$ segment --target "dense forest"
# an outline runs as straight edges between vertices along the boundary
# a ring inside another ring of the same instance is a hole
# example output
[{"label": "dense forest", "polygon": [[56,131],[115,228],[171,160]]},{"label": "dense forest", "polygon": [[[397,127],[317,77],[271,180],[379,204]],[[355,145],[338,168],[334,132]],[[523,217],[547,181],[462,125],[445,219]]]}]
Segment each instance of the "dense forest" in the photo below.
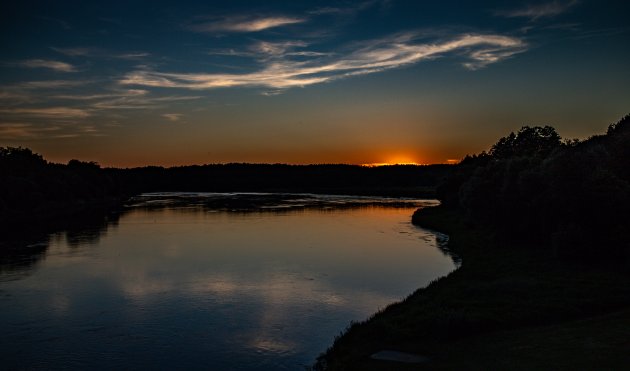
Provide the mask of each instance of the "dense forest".
[{"label": "dense forest", "polygon": [[119,204],[128,197],[144,192],[173,191],[206,192],[298,192],[365,195],[435,197],[435,188],[453,166],[447,165],[414,166],[402,165],[378,167],[367,167],[351,165],[297,165],[275,164],[218,164],[164,168],[155,166],[129,169],[101,168],[97,163],[72,160],[65,164],[50,163],[40,155],[27,148],[0,148],[0,222],[19,222],[73,215],[88,208]]},{"label": "dense forest", "polygon": [[466,157],[438,188],[438,197],[446,207],[457,209],[471,225],[490,227],[499,238],[521,241],[529,246],[553,247],[552,251],[561,258],[627,257],[630,252],[629,218],[630,210],[630,114],[608,127],[606,135],[597,135],[585,140],[562,140],[553,127],[525,127],[498,140],[488,152]]}]

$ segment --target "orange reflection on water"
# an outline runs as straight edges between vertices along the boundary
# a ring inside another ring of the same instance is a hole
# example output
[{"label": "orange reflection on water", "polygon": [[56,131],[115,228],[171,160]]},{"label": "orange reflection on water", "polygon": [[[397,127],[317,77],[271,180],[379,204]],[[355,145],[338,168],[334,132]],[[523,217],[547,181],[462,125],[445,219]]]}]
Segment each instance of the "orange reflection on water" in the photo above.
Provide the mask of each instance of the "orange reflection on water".
[{"label": "orange reflection on water", "polygon": [[[306,209],[274,212],[229,212],[205,209],[192,204],[174,208],[133,208],[120,217],[118,225],[97,238],[71,244],[63,239],[51,241],[47,257],[28,275],[16,280],[0,281],[0,290],[7,293],[0,300],[6,310],[0,318],[3,323],[16,323],[6,338],[24,339],[15,346],[21,349],[55,335],[57,348],[89,353],[109,349],[107,363],[131,366],[150,365],[157,369],[164,349],[176,349],[178,366],[205,364],[214,369],[282,369],[292,369],[297,364],[309,364],[350,321],[358,321],[454,269],[454,262],[436,247],[436,234],[411,226],[410,219],[415,207],[376,207]],[[56,366],[64,364],[65,358],[56,359],[45,351],[37,351],[32,362]],[[129,341],[144,354],[146,358],[124,358]],[[90,359],[84,359],[83,368],[95,366]]]}]

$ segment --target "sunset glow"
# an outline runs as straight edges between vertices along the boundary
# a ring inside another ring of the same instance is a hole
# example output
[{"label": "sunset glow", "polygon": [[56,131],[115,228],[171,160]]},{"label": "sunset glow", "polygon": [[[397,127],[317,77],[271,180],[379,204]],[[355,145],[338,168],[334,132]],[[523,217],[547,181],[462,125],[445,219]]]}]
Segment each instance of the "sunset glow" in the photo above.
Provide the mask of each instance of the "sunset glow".
[{"label": "sunset glow", "polygon": [[373,167],[383,166],[404,165],[426,165],[426,163],[422,163],[415,160],[413,157],[404,155],[395,155],[393,156],[384,156],[385,161],[379,162],[369,163],[365,163],[361,164],[362,166]]},{"label": "sunset glow", "polygon": [[53,161],[64,162],[76,158],[116,167],[242,162],[307,164],[311,163],[390,164],[454,163],[468,154],[487,150],[495,138],[526,125],[553,124],[565,138],[582,138],[605,129],[605,124],[627,112],[630,55],[625,2],[599,5],[595,2],[554,2],[552,7],[531,7],[527,4],[379,1],[341,2],[310,1],[292,3],[239,1],[221,2],[191,2],[176,8],[159,0],[148,7],[144,2],[100,4],[89,2],[6,2],[2,7],[4,35],[19,35],[19,38],[3,37],[0,70],[0,145],[29,147]]},{"label": "sunset glow", "polygon": [[425,165],[413,162],[393,162],[391,163],[375,163],[361,164],[361,166],[370,167],[388,166],[403,165]]}]

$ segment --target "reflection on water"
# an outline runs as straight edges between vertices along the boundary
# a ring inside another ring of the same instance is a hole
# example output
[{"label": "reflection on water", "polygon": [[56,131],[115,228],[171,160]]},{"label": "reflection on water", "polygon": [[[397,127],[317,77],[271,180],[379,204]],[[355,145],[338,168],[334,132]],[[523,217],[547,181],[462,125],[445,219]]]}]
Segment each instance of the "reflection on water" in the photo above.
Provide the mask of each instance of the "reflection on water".
[{"label": "reflection on water", "polygon": [[[114,368],[279,369],[294,370],[312,362],[350,322],[360,320],[455,268],[452,260],[437,248],[436,235],[410,225],[411,213],[424,202],[300,195],[247,195],[161,194],[134,200],[131,206],[119,217],[97,218],[83,227],[71,226],[65,231],[52,234],[37,243],[27,242],[34,251],[3,258],[0,265],[0,323],[4,324],[0,345],[4,368],[39,368],[110,369]],[[16,247],[5,251],[21,251]]]},{"label": "reflection on water", "polygon": [[62,239],[69,246],[78,247],[84,244],[96,243],[107,231],[116,228],[120,215],[118,211],[112,211],[94,210],[61,220],[53,220],[48,225],[12,226],[7,228],[0,236],[0,281],[27,275],[37,265],[40,260],[45,258],[48,247],[54,241],[58,242]]}]

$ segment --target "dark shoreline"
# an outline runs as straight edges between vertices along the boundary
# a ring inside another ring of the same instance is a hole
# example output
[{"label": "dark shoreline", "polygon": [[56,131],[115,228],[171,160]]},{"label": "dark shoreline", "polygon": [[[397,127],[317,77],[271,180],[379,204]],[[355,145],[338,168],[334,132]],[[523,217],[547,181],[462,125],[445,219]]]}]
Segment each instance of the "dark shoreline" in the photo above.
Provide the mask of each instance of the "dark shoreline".
[{"label": "dark shoreline", "polygon": [[[313,368],[317,370],[396,370],[502,369],[619,369],[630,365],[630,355],[625,351],[630,333],[612,330],[630,322],[630,275],[623,265],[568,262],[559,263],[544,249],[533,247],[529,249],[516,248],[507,242],[493,242],[492,231],[479,229],[465,224],[457,212],[441,206],[415,211],[412,220],[413,224],[449,234],[449,249],[463,258],[463,264],[453,272],[416,291],[403,301],[389,306],[363,322],[352,324],[317,361]],[[427,357],[429,362],[421,364],[404,364],[370,359],[370,355],[382,350],[396,350]]]}]

